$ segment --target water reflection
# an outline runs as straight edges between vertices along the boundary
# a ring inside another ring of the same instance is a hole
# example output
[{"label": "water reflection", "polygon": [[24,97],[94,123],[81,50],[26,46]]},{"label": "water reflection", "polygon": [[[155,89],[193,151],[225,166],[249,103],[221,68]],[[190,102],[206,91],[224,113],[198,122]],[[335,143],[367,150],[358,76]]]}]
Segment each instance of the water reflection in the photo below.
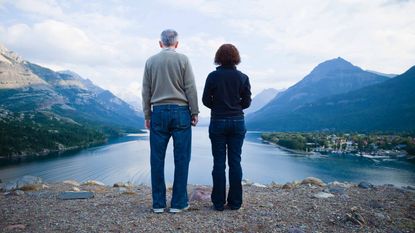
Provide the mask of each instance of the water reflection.
[{"label": "water reflection", "polygon": [[[243,149],[242,162],[244,177],[253,181],[263,183],[269,183],[273,181],[280,183],[301,179],[310,176],[318,177],[327,182],[336,180],[358,182],[364,180],[377,184],[391,183],[399,186],[415,184],[415,165],[403,160],[379,161],[358,157],[344,156],[312,157],[290,154],[271,145],[261,143],[258,132],[252,132],[247,134]],[[94,179],[110,184],[120,181],[130,181],[137,184],[150,182],[149,149],[148,134],[137,134],[121,138],[102,146],[58,155],[42,157],[29,157],[22,160],[3,161],[0,167],[0,179],[7,180],[26,175],[33,175],[42,177],[47,181],[57,181],[72,179],[83,181]],[[198,127],[193,130],[192,158],[190,166],[189,183],[198,184],[211,184],[211,171],[213,163],[210,151],[210,143],[206,127]],[[174,171],[172,149],[172,143],[169,144],[166,156],[166,164],[165,171],[166,181],[171,183]]]}]

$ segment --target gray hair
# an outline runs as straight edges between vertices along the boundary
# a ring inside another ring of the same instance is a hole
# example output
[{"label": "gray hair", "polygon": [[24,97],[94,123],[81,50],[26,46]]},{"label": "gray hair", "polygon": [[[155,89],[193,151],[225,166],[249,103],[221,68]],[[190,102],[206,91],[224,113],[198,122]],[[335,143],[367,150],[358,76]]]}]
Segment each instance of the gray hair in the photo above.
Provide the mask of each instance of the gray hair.
[{"label": "gray hair", "polygon": [[178,34],[175,30],[169,29],[165,29],[161,34],[161,38],[160,36],[161,41],[164,46],[170,46],[174,45],[177,41]]}]

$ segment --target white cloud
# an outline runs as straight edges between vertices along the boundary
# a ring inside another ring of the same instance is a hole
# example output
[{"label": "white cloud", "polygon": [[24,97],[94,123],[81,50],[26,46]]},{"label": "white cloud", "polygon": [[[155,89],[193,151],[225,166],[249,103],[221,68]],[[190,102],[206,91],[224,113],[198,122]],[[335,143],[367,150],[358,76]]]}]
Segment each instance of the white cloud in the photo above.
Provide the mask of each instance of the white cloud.
[{"label": "white cloud", "polygon": [[23,11],[32,13],[43,16],[54,17],[59,17],[63,16],[63,11],[55,0],[45,0],[41,1],[29,0],[13,0],[11,1],[7,1],[13,4],[17,8]]},{"label": "white cloud", "polygon": [[[178,29],[180,42],[178,51],[189,56],[195,72],[197,85],[200,95],[208,73],[215,69],[213,62],[214,55],[218,47],[224,43],[234,43],[241,52],[242,62],[239,68],[250,76],[254,95],[267,87],[282,88],[294,84],[310,72],[312,68],[322,61],[340,56],[363,68],[388,73],[401,73],[414,64],[415,44],[415,1],[377,0],[370,1],[348,0],[279,1],[269,0],[244,1],[236,0],[223,1],[209,0],[147,1],[82,1],[40,0],[36,1],[24,0],[8,1],[0,0],[0,42],[29,60],[56,69],[70,69],[116,93],[136,93],[141,82],[143,65],[146,59],[158,51],[159,32],[167,27]],[[207,114],[207,110],[201,110]]]},{"label": "white cloud", "polygon": [[223,2],[221,5],[221,3],[217,1],[205,0],[177,0],[173,1],[159,1],[163,4],[169,4],[174,7],[187,8],[185,9],[192,10],[196,10],[209,15],[214,16],[222,13],[227,10],[225,8],[224,10]]},{"label": "white cloud", "polygon": [[35,56],[33,59],[43,61],[59,61],[63,63],[87,63],[91,65],[104,64],[108,62],[104,57],[111,57],[114,53],[111,48],[103,44],[99,45],[90,40],[90,39],[82,30],[62,22],[51,20],[48,20],[29,26],[25,24],[16,24],[6,28],[5,42],[18,51]]}]

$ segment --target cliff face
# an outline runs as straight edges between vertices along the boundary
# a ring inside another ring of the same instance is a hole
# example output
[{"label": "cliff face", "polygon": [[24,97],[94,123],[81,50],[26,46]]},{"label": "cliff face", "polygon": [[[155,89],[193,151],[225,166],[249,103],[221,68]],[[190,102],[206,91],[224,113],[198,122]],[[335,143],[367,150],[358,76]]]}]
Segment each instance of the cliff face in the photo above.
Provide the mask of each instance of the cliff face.
[{"label": "cliff face", "polygon": [[143,119],[137,111],[110,92],[95,85],[89,80],[85,79],[71,71],[57,72],[24,60],[13,52],[0,45],[0,125],[2,130],[0,134],[0,156],[17,156],[35,154],[45,154],[49,151],[58,151],[70,148],[84,147],[95,143],[105,141],[107,137],[119,135],[127,131],[137,132],[139,127],[143,126]]}]

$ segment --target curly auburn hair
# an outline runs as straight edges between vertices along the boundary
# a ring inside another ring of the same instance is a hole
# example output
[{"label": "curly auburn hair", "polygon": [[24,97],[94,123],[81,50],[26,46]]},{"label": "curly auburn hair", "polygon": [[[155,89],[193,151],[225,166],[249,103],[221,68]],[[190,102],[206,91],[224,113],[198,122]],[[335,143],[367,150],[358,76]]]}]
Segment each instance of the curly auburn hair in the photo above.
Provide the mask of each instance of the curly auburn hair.
[{"label": "curly auburn hair", "polygon": [[217,51],[215,56],[214,63],[218,65],[238,65],[241,61],[238,49],[233,45],[231,44],[222,44]]}]

